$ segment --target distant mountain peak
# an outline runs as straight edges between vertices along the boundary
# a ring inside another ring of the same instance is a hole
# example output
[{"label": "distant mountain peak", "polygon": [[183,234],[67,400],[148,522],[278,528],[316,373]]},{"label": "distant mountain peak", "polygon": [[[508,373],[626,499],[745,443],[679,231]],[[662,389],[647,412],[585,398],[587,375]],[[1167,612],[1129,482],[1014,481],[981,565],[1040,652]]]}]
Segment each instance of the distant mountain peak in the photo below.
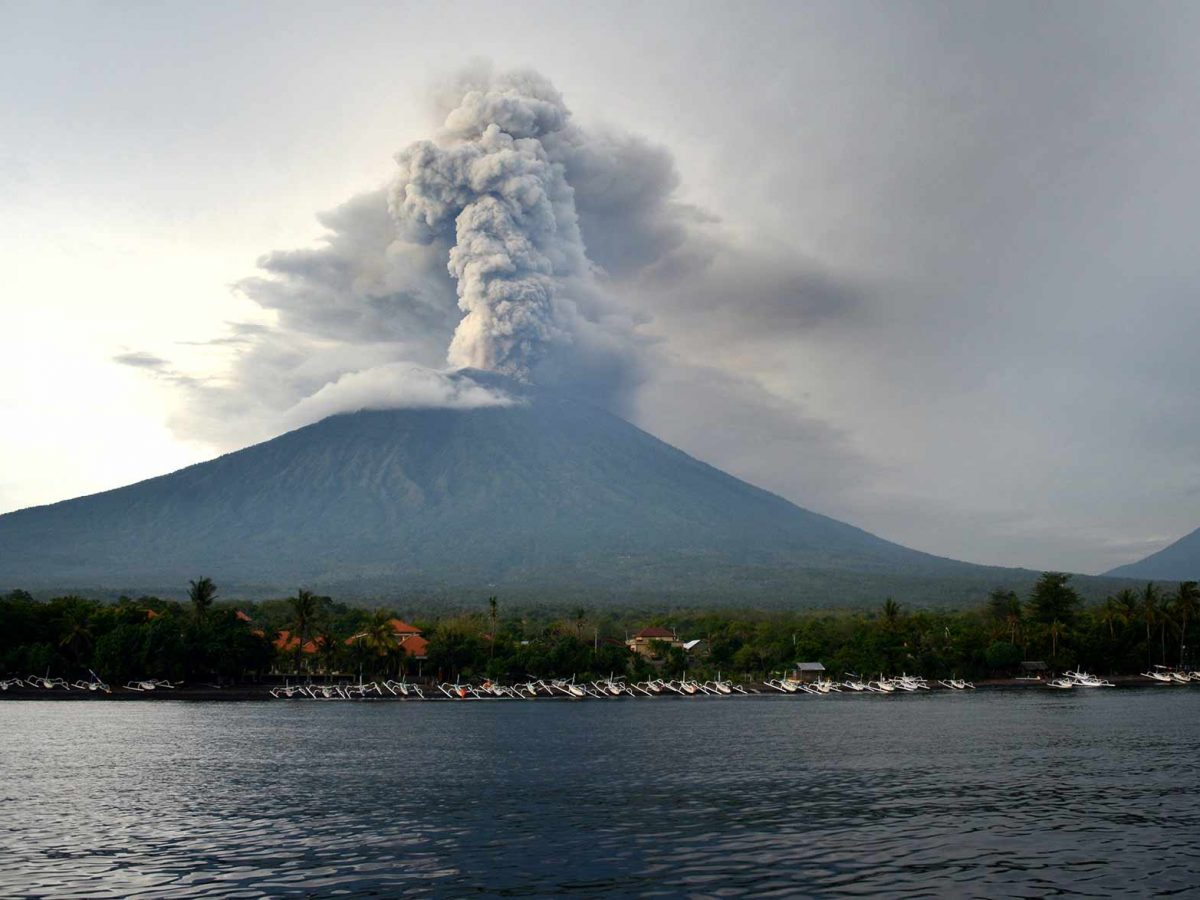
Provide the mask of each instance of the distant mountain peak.
[{"label": "distant mountain peak", "polygon": [[1200,529],[1197,529],[1161,550],[1138,561],[1115,568],[1105,575],[1114,577],[1177,581],[1194,580],[1200,581]]}]

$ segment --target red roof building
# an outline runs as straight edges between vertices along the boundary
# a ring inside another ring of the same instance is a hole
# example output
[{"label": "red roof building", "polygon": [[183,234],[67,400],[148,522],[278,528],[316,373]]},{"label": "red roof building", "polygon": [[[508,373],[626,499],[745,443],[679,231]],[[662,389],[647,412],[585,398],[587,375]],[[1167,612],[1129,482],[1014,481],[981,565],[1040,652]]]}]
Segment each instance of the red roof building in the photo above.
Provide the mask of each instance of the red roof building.
[{"label": "red roof building", "polygon": [[427,655],[428,641],[418,634],[414,634],[406,637],[400,641],[400,646],[407,656],[417,659],[425,659]]},{"label": "red roof building", "polygon": [[[281,630],[273,643],[276,649],[282,652],[295,652],[300,643],[300,637],[293,635],[287,630]],[[319,637],[306,641],[301,649],[302,653],[312,655],[318,652],[323,640]]]},{"label": "red roof building", "polygon": [[[398,647],[408,656],[417,659],[425,659],[428,645],[428,641],[422,637],[420,629],[396,618],[389,620]],[[361,632],[346,639],[344,644],[351,645],[361,640],[366,636],[366,632]]]}]

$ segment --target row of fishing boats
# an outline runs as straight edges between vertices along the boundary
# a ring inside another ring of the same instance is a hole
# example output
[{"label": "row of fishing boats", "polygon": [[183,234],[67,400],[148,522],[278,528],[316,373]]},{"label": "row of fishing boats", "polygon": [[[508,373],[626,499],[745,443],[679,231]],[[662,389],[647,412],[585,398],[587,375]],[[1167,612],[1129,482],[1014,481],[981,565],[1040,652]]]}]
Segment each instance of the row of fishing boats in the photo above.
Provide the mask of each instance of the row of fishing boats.
[{"label": "row of fishing boats", "polygon": [[606,679],[577,683],[574,679],[534,680],[507,686],[487,680],[477,687],[470,685],[442,683],[438,689],[450,699],[479,699],[500,698],[528,700],[549,697],[565,697],[578,700],[587,698],[608,699],[624,697],[676,695],[683,696],[748,694],[746,689],[723,679],[718,678],[703,682],[689,679],[671,680],[652,679],[628,684],[625,679],[610,677]]},{"label": "row of fishing boats", "polygon": [[286,684],[268,691],[273,698],[280,699],[355,700],[377,697],[389,697],[425,699],[425,695],[420,686],[406,681],[387,680],[382,682],[369,682],[329,684]]},{"label": "row of fishing boats", "polygon": [[[1060,690],[1070,690],[1078,687],[1089,688],[1115,687],[1114,683],[1082,671],[1067,671],[1061,676],[1046,682],[1048,688]],[[1142,673],[1143,677],[1150,679],[1160,684],[1200,684],[1200,671],[1177,670],[1164,666],[1155,666],[1152,670]]]},{"label": "row of fishing boats", "polygon": [[[759,692],[718,677],[708,681],[689,679],[654,679],[630,683],[618,677],[582,682],[571,679],[533,679],[508,685],[487,679],[480,684],[440,682],[432,692],[404,679],[353,683],[287,684],[270,689],[270,696],[277,699],[351,700],[379,698],[475,700],[494,699],[526,700],[557,697],[577,700],[664,696],[743,695]],[[787,695],[847,693],[912,693],[939,688],[954,691],[974,690],[974,683],[955,677],[931,683],[919,675],[886,676],[881,673],[877,679],[865,679],[851,673],[844,682],[821,678],[807,682],[785,677],[765,680],[763,687]],[[64,679],[33,675],[0,680],[0,692],[15,688],[112,693],[111,687],[92,671],[91,679],[69,682]],[[1044,683],[1047,688],[1058,690],[1113,687],[1115,683],[1076,669]],[[1200,671],[1187,671],[1158,666],[1142,675],[1160,684],[1200,684]],[[124,690],[139,692],[171,691],[183,684],[163,679],[137,679],[124,684]]]},{"label": "row of fishing boats", "polygon": [[[770,679],[765,682],[766,686],[784,694],[825,694],[846,692],[891,694],[896,692],[909,693],[932,690],[932,686],[924,677],[905,675],[887,677],[881,673],[877,679],[864,679],[852,673],[845,682],[822,679],[806,682],[785,678]],[[951,678],[935,682],[939,687],[954,691],[975,690],[974,683],[958,678]]]},{"label": "row of fishing boats", "polygon": [[1115,684],[1083,671],[1068,671],[1059,677],[1046,682],[1046,687],[1059,690],[1069,690],[1079,687],[1088,688],[1115,687]]},{"label": "row of fishing boats", "polygon": [[745,688],[717,676],[716,680],[702,681],[687,679],[670,680],[654,679],[631,683],[622,678],[614,677],[591,681],[578,681],[574,679],[533,679],[510,685],[486,679],[483,683],[443,682],[436,685],[436,692],[428,693],[418,685],[405,681],[367,682],[317,685],[311,684],[286,685],[271,689],[270,696],[280,699],[353,700],[392,697],[418,699],[446,699],[458,701],[481,700],[528,700],[552,698],[562,698],[574,700],[664,696],[728,696],[752,693]]},{"label": "row of fishing boats", "polygon": [[1161,666],[1156,666],[1150,671],[1142,673],[1144,677],[1148,678],[1160,684],[1189,684],[1193,683],[1200,684],[1200,671],[1190,671]]},{"label": "row of fishing boats", "polygon": [[48,674],[44,676],[37,676],[31,675],[24,679],[17,677],[0,680],[0,691],[7,691],[11,688],[33,688],[41,690],[73,690],[112,693],[109,685],[97,676],[94,672],[90,672],[92,678],[86,681],[82,679],[70,682],[62,678],[51,678]]}]

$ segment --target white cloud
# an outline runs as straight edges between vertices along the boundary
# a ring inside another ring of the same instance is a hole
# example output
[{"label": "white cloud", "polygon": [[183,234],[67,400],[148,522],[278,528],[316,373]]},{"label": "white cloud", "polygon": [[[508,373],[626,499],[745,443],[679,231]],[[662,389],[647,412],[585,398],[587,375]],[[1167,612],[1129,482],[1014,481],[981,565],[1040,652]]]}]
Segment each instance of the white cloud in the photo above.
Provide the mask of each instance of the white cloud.
[{"label": "white cloud", "polygon": [[407,362],[394,362],[361,371],[348,372],[302,400],[283,414],[282,421],[286,427],[295,428],[320,420],[334,414],[351,411],[414,408],[469,409],[483,407],[512,405],[520,401],[499,388],[478,383],[460,372],[439,371]]}]

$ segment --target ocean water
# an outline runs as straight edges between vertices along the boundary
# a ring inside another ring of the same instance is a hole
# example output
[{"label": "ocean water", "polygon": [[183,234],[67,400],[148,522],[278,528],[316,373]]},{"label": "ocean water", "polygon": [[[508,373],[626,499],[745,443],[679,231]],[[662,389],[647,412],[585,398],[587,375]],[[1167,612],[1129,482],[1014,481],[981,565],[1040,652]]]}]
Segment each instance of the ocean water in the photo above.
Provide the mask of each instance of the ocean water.
[{"label": "ocean water", "polygon": [[369,703],[0,702],[0,892],[2,896],[545,896],[905,895],[962,897],[1193,893],[1200,885],[1200,688],[982,691],[967,694],[623,700],[581,702]]}]

